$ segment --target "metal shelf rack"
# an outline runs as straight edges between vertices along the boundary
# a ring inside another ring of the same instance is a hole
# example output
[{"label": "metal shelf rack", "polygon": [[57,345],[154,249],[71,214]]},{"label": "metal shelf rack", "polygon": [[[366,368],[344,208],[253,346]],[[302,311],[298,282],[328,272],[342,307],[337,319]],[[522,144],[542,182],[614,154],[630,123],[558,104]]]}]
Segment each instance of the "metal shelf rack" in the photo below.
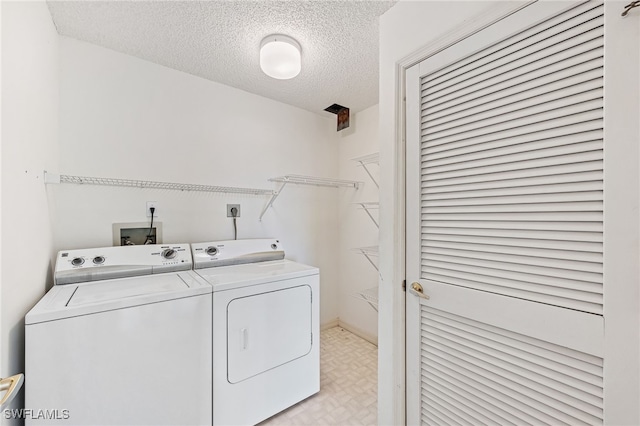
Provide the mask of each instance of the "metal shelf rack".
[{"label": "metal shelf rack", "polygon": [[[351,159],[363,167],[363,168],[378,189],[380,185],[373,175],[369,167],[370,165],[375,164],[379,165],[379,153],[369,154]],[[358,299],[366,301],[377,313],[378,309],[378,288],[377,286],[352,294],[352,296]],[[363,247],[355,248],[353,250],[360,254],[364,255],[369,262],[379,273],[379,269],[377,263],[371,258],[379,256],[378,246]],[[376,226],[379,228],[379,223],[372,214],[370,210],[379,209],[379,202],[355,202],[360,208],[365,210],[367,214]]]},{"label": "metal shelf rack", "polygon": [[163,182],[139,180],[122,179],[95,177],[64,175],[59,175],[44,171],[44,182],[47,184],[67,183],[85,185],[117,186],[122,187],[142,188],[172,190],[225,193],[243,194],[250,195],[272,195],[276,192],[272,190],[251,188],[230,187],[195,184],[190,184]]},{"label": "metal shelf rack", "polygon": [[377,181],[373,176],[367,165],[375,164],[379,164],[379,153],[373,153],[363,156],[354,158],[351,160],[358,163],[362,166],[373,182],[379,189],[379,185]]},{"label": "metal shelf rack", "polygon": [[277,191],[273,192],[272,197],[263,210],[258,218],[261,220],[263,216],[276,199],[280,194],[284,188],[288,183],[325,187],[331,187],[338,188],[343,187],[359,189],[361,182],[328,178],[308,176],[298,175],[284,175],[286,176],[277,177],[269,179],[269,181],[282,183]]}]

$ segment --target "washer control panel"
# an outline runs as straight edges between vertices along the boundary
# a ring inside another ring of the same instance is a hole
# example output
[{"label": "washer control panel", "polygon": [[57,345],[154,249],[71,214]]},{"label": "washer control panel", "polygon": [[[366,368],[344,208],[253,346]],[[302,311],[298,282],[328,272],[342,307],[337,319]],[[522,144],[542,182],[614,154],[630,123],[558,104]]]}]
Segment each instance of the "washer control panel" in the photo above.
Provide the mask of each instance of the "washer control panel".
[{"label": "washer control panel", "polygon": [[258,262],[264,261],[284,259],[284,250],[279,240],[275,239],[248,239],[246,240],[233,240],[212,242],[198,243],[191,244],[194,263],[194,269]]},{"label": "washer control panel", "polygon": [[193,265],[191,251],[189,244],[164,244],[162,245],[152,245],[108,247],[59,251],[57,256],[54,279],[56,285],[144,275],[149,275],[158,273],[187,270],[191,269]]}]

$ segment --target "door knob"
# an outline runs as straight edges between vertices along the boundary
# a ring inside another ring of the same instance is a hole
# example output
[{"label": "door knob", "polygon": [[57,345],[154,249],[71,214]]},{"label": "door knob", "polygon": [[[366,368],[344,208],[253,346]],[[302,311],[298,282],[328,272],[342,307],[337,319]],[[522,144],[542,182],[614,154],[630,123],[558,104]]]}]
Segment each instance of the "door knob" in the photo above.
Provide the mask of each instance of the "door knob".
[{"label": "door knob", "polygon": [[420,283],[414,281],[411,285],[411,290],[413,294],[417,296],[428,300],[430,297],[424,293],[423,287],[422,287]]}]

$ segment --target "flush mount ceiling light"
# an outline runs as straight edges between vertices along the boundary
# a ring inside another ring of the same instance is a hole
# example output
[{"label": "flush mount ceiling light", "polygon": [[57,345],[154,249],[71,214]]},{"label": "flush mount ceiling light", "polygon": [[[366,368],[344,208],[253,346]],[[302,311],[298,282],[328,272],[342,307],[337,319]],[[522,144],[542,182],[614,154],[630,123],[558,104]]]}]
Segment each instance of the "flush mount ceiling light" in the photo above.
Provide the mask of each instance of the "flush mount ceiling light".
[{"label": "flush mount ceiling light", "polygon": [[301,50],[300,45],[297,41],[290,37],[282,35],[271,35],[264,38],[261,43],[260,54],[260,65],[263,72],[269,76],[276,79],[291,79],[298,75],[301,69]]}]

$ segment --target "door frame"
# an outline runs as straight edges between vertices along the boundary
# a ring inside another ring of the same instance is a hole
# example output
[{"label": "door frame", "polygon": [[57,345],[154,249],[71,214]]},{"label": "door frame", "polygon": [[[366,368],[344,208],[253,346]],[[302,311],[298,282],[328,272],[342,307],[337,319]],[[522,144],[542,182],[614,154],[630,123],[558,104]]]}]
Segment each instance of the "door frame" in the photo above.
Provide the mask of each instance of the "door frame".
[{"label": "door frame", "polygon": [[[607,208],[604,218],[604,275],[608,285],[605,307],[605,424],[640,424],[640,407],[635,406],[640,397],[640,291],[637,284],[640,280],[640,242],[640,172],[640,151],[637,144],[640,139],[640,125],[636,122],[640,109],[640,47],[622,43],[615,44],[635,21],[621,21],[620,14],[627,1],[605,1],[605,67],[605,88],[609,101],[605,98],[604,123],[605,139],[621,141],[605,150],[605,204]],[[532,3],[501,2],[457,28],[408,55],[395,63],[395,83],[393,101],[393,135],[391,157],[381,156],[381,167],[388,179],[381,184],[381,200],[392,201],[390,207],[380,204],[380,263],[379,362],[379,419],[380,423],[406,424],[406,380],[405,375],[406,339],[405,292],[402,287],[405,276],[405,166],[406,132],[405,125],[406,73],[408,68]],[[618,67],[606,65],[626,58],[632,66]],[[632,81],[631,85],[623,86],[620,81]],[[381,131],[384,125],[381,118]]]}]

